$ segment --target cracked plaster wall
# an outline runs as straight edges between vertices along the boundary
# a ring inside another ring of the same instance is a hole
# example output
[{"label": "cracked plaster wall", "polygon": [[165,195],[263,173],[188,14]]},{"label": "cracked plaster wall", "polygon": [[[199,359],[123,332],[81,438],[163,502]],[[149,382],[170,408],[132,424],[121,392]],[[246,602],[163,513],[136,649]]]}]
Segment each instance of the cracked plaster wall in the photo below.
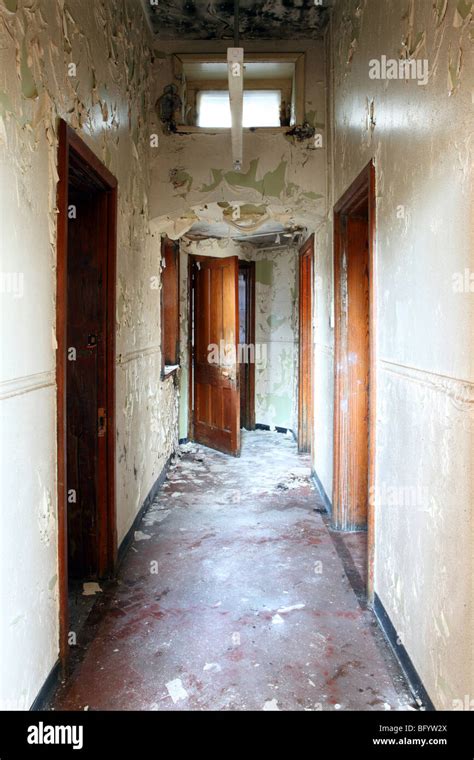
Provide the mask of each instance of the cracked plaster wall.
[{"label": "cracked plaster wall", "polygon": [[[333,71],[331,108],[334,114],[334,162],[332,201],[336,201],[373,157],[375,161],[377,182],[376,286],[377,410],[375,588],[437,708],[453,709],[456,701],[474,693],[473,660],[473,475],[474,369],[472,347],[474,293],[467,288],[455,293],[453,277],[474,272],[473,243],[472,99],[474,90],[472,2],[450,0],[382,3],[378,0],[342,0],[336,4],[331,29]],[[332,475],[332,410],[320,417],[333,377],[333,334],[330,326],[331,294],[323,287],[317,308],[316,365],[316,440],[328,443],[316,448],[315,467],[330,495]],[[407,53],[429,61],[429,82],[423,87],[412,81],[369,80],[369,61],[384,56],[397,59]],[[318,246],[317,267],[326,277],[331,272],[332,247]],[[396,486],[420,490],[416,498],[397,497],[395,504],[385,498],[386,490]],[[376,125],[367,123],[371,111]]]},{"label": "cracked plaster wall", "polygon": [[[176,442],[177,399],[172,383],[160,381],[161,360],[159,340],[159,291],[149,286],[159,271],[159,240],[149,228],[150,145],[148,116],[152,101],[151,39],[140,4],[131,0],[83,2],[79,0],[0,0],[0,134],[2,234],[2,276],[14,273],[23,290],[2,287],[1,304],[2,354],[0,388],[3,439],[2,444],[1,608],[0,641],[2,669],[0,678],[2,707],[28,709],[58,657],[58,626],[55,361],[56,169],[58,116],[66,119],[118,179],[119,195],[117,266],[117,490],[118,540],[122,539]],[[76,76],[68,76],[71,62],[77,64]]]},{"label": "cracked plaster wall", "polygon": [[[298,142],[284,134],[260,130],[244,133],[244,159],[242,173],[232,171],[230,132],[215,134],[165,134],[160,123],[160,146],[153,157],[150,215],[159,230],[174,238],[181,237],[196,220],[222,222],[225,206],[217,204],[236,202],[264,206],[267,218],[280,220],[285,224],[304,224],[313,229],[325,219],[326,179],[325,74],[323,41],[299,41],[292,43],[287,41],[258,43],[242,41],[245,50],[264,52],[304,52],[306,56],[305,117],[323,136],[323,148],[314,148],[314,139]],[[201,53],[226,52],[226,42],[164,41],[160,40],[156,73],[158,98],[166,85],[179,82],[173,71],[171,53]]]}]

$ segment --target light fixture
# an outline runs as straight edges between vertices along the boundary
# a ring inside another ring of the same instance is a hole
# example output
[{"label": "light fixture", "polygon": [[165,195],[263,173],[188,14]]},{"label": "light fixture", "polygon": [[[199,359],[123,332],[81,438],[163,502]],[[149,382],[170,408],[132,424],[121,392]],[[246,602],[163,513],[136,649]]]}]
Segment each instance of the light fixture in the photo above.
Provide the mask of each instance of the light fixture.
[{"label": "light fixture", "polygon": [[244,63],[244,50],[239,45],[239,0],[234,0],[234,47],[228,48],[227,53],[229,95],[231,115],[231,131],[232,149],[233,167],[235,171],[240,171],[242,167],[243,155],[243,129],[242,125],[243,117],[243,85]]}]

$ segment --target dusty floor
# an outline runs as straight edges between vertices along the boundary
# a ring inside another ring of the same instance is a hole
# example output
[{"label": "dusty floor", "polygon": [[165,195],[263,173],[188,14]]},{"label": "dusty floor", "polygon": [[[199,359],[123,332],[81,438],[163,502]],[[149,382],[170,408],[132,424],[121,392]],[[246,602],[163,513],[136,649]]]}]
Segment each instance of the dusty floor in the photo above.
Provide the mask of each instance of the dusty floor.
[{"label": "dusty floor", "polygon": [[[327,520],[317,511],[322,507],[310,481],[309,458],[298,455],[292,437],[259,431],[245,434],[241,459],[234,459],[191,444],[181,448],[182,456],[171,469],[159,497],[148,511],[116,581],[100,594],[74,649],[72,676],[56,693],[52,709],[239,710],[363,710],[414,709],[413,699],[362,595],[363,535],[342,541],[328,531]],[[341,558],[352,567],[350,584]]]}]

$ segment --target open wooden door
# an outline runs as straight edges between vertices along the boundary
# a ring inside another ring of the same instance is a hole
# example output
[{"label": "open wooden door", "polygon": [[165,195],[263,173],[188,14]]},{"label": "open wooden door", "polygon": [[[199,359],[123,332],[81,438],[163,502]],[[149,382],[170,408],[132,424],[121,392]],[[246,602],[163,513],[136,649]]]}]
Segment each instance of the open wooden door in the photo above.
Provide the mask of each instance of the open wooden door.
[{"label": "open wooden door", "polygon": [[201,257],[192,257],[191,272],[193,372],[193,395],[192,434],[195,441],[228,454],[236,456],[240,454],[240,400],[238,350],[239,328],[239,305],[238,290],[239,262],[238,257],[221,258]]}]

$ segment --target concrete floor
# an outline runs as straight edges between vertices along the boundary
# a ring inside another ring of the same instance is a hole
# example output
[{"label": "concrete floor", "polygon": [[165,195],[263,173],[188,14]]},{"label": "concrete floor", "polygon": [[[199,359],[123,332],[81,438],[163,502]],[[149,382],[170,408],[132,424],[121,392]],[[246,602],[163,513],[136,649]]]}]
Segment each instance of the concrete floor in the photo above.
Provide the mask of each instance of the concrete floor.
[{"label": "concrete floor", "polygon": [[[171,468],[161,493],[145,517],[115,582],[103,588],[73,650],[71,677],[56,692],[51,709],[220,710],[393,710],[415,709],[414,701],[372,614],[363,603],[364,534],[344,539],[328,530],[327,520],[317,510],[323,508],[310,480],[310,458],[298,455],[292,438],[281,434],[258,431],[244,434],[240,460],[189,444],[181,449],[182,455]],[[350,565],[351,586],[343,565]]]}]

